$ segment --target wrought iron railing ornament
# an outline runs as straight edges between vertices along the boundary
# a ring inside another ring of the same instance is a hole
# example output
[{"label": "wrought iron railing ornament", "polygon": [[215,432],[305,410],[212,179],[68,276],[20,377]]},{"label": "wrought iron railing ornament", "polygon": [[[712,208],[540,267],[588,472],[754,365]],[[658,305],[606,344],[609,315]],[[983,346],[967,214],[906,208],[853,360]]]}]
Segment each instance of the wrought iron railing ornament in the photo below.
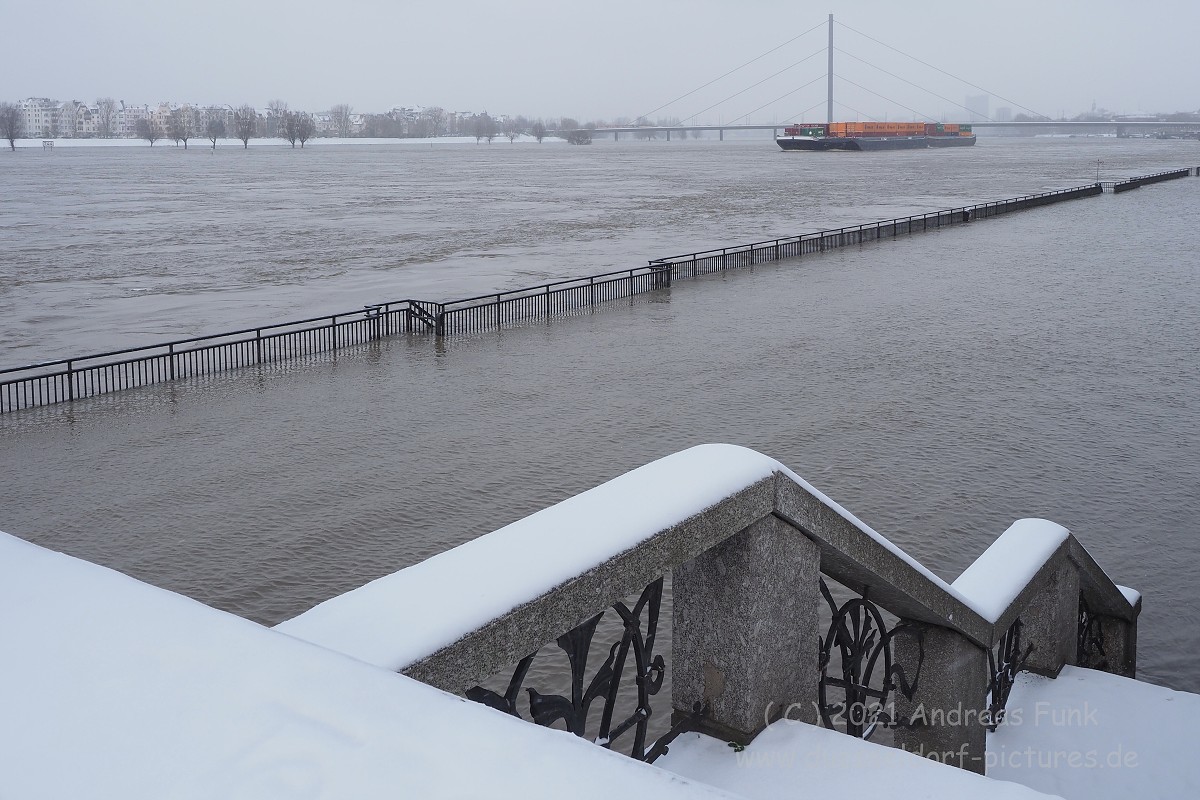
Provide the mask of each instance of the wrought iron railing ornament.
[{"label": "wrought iron railing ornament", "polygon": [[[824,726],[863,739],[869,739],[879,727],[887,728],[898,725],[894,708],[894,692],[898,691],[910,700],[916,691],[924,658],[923,635],[919,629],[902,622],[888,629],[879,608],[868,600],[869,589],[839,607],[825,582],[821,578],[820,589],[832,613],[832,620],[826,636],[819,641],[819,711]],[[892,647],[893,640],[900,635],[911,635],[917,638],[919,654],[915,673],[910,681],[902,665],[895,663]],[[841,678],[829,673],[835,649],[840,658]],[[841,695],[837,702],[830,702],[831,689]]]},{"label": "wrought iron railing ornament", "polygon": [[[537,653],[530,654],[519,662],[503,695],[476,685],[465,693],[468,698],[521,718],[517,701],[523,687],[528,695],[529,718],[538,725],[551,726],[560,721],[575,735],[585,737],[590,708],[599,699],[604,705],[595,742],[610,750],[616,740],[632,730],[633,740],[629,753],[634,759],[651,761],[666,750],[665,746],[646,752],[647,726],[652,713],[650,698],[658,693],[664,680],[666,666],[663,657],[653,653],[664,583],[661,577],[647,586],[632,609],[620,601],[613,605],[623,624],[623,636],[609,648],[607,657],[585,686],[588,656],[597,627],[605,612],[598,614],[555,640],[558,646],[566,655],[571,669],[571,697],[543,694],[523,685]],[[630,715],[614,724],[613,717],[628,658],[633,653],[633,673],[636,689],[636,707]]]},{"label": "wrought iron railing ornament", "polygon": [[1107,670],[1109,664],[1101,615],[1092,612],[1085,600],[1081,595],[1079,605],[1079,613],[1076,662],[1079,666],[1102,670]]},{"label": "wrought iron railing ornament", "polygon": [[1029,644],[1022,652],[1020,638],[1023,622],[1018,617],[1000,638],[994,651],[988,650],[989,674],[987,720],[989,730],[994,731],[1003,721],[1008,698],[1018,673],[1023,670],[1029,656],[1034,649],[1034,644]]}]

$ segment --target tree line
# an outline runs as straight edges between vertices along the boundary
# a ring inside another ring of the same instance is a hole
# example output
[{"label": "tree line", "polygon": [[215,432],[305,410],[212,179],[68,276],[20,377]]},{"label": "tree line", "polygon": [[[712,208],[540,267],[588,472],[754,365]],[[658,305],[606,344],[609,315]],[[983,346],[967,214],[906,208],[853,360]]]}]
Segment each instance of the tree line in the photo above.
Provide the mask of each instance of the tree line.
[{"label": "tree line", "polygon": [[[449,135],[474,136],[477,142],[505,137],[511,142],[521,135],[533,136],[539,143],[547,136],[558,136],[573,144],[589,144],[594,128],[610,125],[602,121],[582,123],[569,117],[552,120],[533,119],[520,115],[495,118],[486,112],[473,114],[452,114],[437,106],[420,110],[398,109],[389,112],[355,115],[350,104],[337,104],[321,115],[321,125],[312,113],[291,110],[286,102],[273,99],[262,114],[251,104],[221,109],[186,106],[172,110],[164,121],[161,114],[149,114],[137,119],[132,133],[152,145],[161,140],[171,140],[187,148],[190,141],[200,139],[209,141],[214,150],[219,139],[233,138],[242,142],[245,149],[252,138],[283,138],[294,147],[322,134],[344,137],[397,138],[432,138]],[[120,109],[112,98],[101,98],[87,111],[93,119],[96,135],[108,139],[117,132]],[[22,111],[17,104],[0,103],[0,137],[8,140],[11,149],[15,149],[15,140],[25,136]],[[611,122],[612,126],[651,125],[648,121],[619,118]],[[81,104],[72,101],[62,104],[62,112],[70,117],[78,114]],[[678,119],[658,120],[657,125],[678,124]]]}]

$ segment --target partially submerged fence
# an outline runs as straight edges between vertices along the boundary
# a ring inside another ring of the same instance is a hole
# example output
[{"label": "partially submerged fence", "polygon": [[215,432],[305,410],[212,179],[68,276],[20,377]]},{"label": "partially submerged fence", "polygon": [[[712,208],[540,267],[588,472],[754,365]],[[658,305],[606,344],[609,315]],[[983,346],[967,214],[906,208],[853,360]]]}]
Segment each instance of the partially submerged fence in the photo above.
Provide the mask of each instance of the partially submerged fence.
[{"label": "partially submerged fence", "polygon": [[420,327],[422,310],[414,309],[412,300],[367,307],[364,311],[317,317],[275,325],[178,340],[156,345],[123,349],[94,355],[44,362],[0,371],[0,413],[75,400],[136,387],[278,361],[359,344]]},{"label": "partially submerged fence", "polygon": [[[1172,170],[1133,178],[1117,182],[1113,186],[1113,192],[1118,193],[1169,180],[1187,177],[1193,174],[1190,168]],[[1200,174],[1200,167],[1196,171]]]},{"label": "partially submerged fence", "polygon": [[743,268],[766,262],[799,257],[832,249],[960,224],[1026,209],[1102,194],[1100,183],[946,210],[771,240],[729,248],[724,248],[653,260],[650,266],[670,266],[673,277],[685,278],[734,268]]},{"label": "partially submerged fence", "polygon": [[[950,226],[1102,193],[1101,183],[735,246],[652,260],[646,266],[440,303],[407,299],[369,305],[360,310],[278,324],[34,364],[0,370],[0,414],[26,408],[56,404],[147,385],[291,359],[363,344],[397,334],[430,334],[438,336],[486,331],[524,321],[568,316],[601,304],[668,287],[674,280],[819,253],[832,249]],[[1189,174],[1187,169],[1136,178],[1123,183],[1143,185]]]}]

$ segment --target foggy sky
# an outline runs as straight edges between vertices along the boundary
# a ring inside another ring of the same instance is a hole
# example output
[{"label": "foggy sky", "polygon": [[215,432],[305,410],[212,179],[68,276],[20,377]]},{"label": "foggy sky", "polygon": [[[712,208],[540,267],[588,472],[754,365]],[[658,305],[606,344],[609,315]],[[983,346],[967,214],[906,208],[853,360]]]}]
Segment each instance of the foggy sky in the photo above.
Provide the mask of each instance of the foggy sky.
[{"label": "foggy sky", "polygon": [[[394,106],[438,105],[454,110],[592,119],[643,115],[816,25],[820,28],[709,87],[651,115],[727,123],[764,105],[746,120],[761,123],[792,120],[811,107],[806,120],[824,119],[826,15],[993,93],[990,107],[1070,116],[1098,106],[1122,113],[1200,109],[1195,52],[1200,48],[1200,2],[1148,3],[1107,0],[1054,0],[1001,2],[906,0],[810,3],[803,0],[495,0],[297,1],[218,0],[186,4],[140,0],[61,0],[46,4],[0,0],[0,18],[6,30],[0,50],[0,101],[40,96],[89,102],[106,95],[131,103],[254,104],[282,98],[294,108],[315,111],[346,102],[357,111],[385,111]],[[835,64],[838,118],[853,119],[856,111],[877,118],[963,118],[964,97],[983,93],[837,25]],[[811,58],[731,100],[721,100],[812,54]],[[944,97],[940,99],[851,58],[856,56]],[[780,100],[775,99],[816,78],[815,83]],[[882,99],[845,81],[852,81],[889,99]]]}]

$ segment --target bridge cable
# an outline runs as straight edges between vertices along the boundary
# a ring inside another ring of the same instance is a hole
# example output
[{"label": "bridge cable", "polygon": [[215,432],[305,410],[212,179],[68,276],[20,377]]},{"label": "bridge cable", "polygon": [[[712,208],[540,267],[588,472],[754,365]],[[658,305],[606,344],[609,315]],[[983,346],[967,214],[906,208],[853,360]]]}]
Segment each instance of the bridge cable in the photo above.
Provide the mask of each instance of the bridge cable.
[{"label": "bridge cable", "polygon": [[847,29],[915,61],[987,94],[992,95],[1001,100],[1039,117],[1049,119],[1049,117],[1002,96],[985,88],[981,87],[907,53],[884,42],[838,21],[835,21],[838,25]]},{"label": "bridge cable", "polygon": [[[940,95],[928,89],[891,72],[887,70],[839,48],[835,48],[836,52],[845,55],[925,92],[966,111],[970,114],[979,114],[979,112],[973,110],[955,101]],[[989,116],[984,115],[979,115],[990,121],[996,121]]]},{"label": "bridge cable", "polygon": [[812,84],[825,79],[827,74],[822,74],[810,81],[792,90],[745,114],[731,120],[727,124],[732,125],[740,120],[745,119],[765,108],[798,92]]},{"label": "bridge cable", "polygon": [[812,32],[826,25],[824,20],[811,28],[735,68],[688,92],[636,118],[637,119],[646,119],[651,115],[713,84],[776,51]]},{"label": "bridge cable", "polygon": [[[790,116],[789,119],[795,120],[801,124],[804,116],[809,112],[827,103],[827,99],[824,98],[815,104],[795,115]],[[825,78],[826,76],[822,74],[821,78]]]},{"label": "bridge cable", "polygon": [[696,113],[685,118],[694,122],[696,117],[738,96],[795,67],[816,56],[826,52],[826,48],[822,48],[807,56],[762,79],[755,83],[748,86]]},{"label": "bridge cable", "polygon": [[924,114],[893,99],[881,94],[841,76],[837,76],[838,80],[846,82],[880,98],[903,108],[924,119],[933,119],[935,118]]},{"label": "bridge cable", "polygon": [[865,117],[869,120],[878,122],[879,120],[873,116],[848,105],[840,101],[835,99],[835,105],[845,108],[853,112],[860,117]]}]

